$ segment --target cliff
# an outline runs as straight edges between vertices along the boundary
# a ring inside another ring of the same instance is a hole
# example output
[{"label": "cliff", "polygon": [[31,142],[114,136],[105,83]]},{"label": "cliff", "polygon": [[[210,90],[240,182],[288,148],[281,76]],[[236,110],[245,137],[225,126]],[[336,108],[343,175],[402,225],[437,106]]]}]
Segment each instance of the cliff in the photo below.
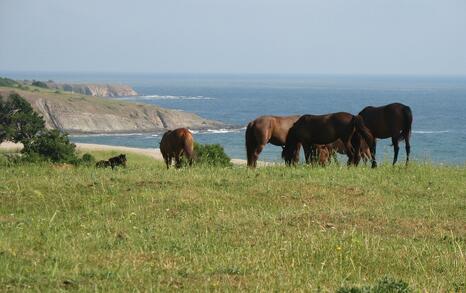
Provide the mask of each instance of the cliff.
[{"label": "cliff", "polygon": [[78,84],[58,83],[50,82],[46,84],[50,89],[54,89],[63,91],[92,96],[107,97],[132,96],[137,96],[138,94],[131,86],[127,85],[96,84]]},{"label": "cliff", "polygon": [[56,93],[49,89],[22,90],[5,87],[0,87],[0,95],[7,96],[13,91],[19,94],[30,102],[34,109],[42,115],[48,128],[59,129],[71,133],[115,133],[138,132],[159,132],[180,127],[186,127],[197,130],[208,129],[218,129],[228,127],[224,123],[206,119],[192,113],[166,109],[157,106],[119,101],[87,95],[80,95],[72,93]]},{"label": "cliff", "polygon": [[139,95],[132,87],[128,85],[116,84],[106,84],[84,83],[57,83],[53,81],[49,81],[45,82],[32,80],[24,80],[22,81],[14,81],[18,84],[26,86],[38,86],[42,88],[46,88],[54,90],[62,91],[91,96],[108,97],[135,96]]}]

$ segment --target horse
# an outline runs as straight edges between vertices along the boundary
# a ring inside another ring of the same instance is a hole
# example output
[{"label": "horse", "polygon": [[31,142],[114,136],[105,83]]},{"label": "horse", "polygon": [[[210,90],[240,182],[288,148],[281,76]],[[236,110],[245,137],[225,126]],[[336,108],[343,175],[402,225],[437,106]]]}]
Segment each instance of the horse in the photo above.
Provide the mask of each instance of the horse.
[{"label": "horse", "polygon": [[316,145],[312,146],[314,147],[317,154],[317,156],[316,158],[318,162],[321,166],[325,166],[328,164],[330,164],[333,151],[330,145],[328,144],[324,145]]},{"label": "horse", "polygon": [[412,112],[409,106],[404,105],[400,103],[393,103],[379,107],[375,107],[369,106],[364,108],[359,114],[363,119],[366,126],[370,131],[374,139],[370,146],[371,152],[372,166],[374,169],[377,165],[375,157],[376,153],[376,139],[378,138],[383,139],[391,137],[394,150],[393,166],[397,162],[399,150],[399,141],[403,140],[405,141],[406,155],[406,165],[408,165],[410,152],[410,137],[413,119]]},{"label": "horse", "polygon": [[[248,123],[245,134],[245,142],[247,154],[247,163],[248,167],[255,168],[259,156],[263,149],[267,143],[274,145],[284,147],[289,130],[299,118],[299,114],[294,116],[261,116]],[[297,163],[299,159],[299,149],[294,159]]]},{"label": "horse", "polygon": [[125,154],[121,154],[118,156],[112,157],[107,160],[102,160],[97,162],[96,165],[97,168],[103,168],[110,167],[113,169],[116,167],[122,165],[120,166],[126,167],[126,163],[127,159]]},{"label": "horse", "polygon": [[354,152],[359,152],[359,149],[353,150],[351,139],[354,133],[358,133],[368,141],[372,141],[372,136],[369,130],[364,125],[362,117],[353,115],[345,112],[338,112],[324,115],[304,115],[299,118],[289,130],[285,145],[282,152],[282,156],[287,165],[295,164],[294,158],[299,150],[297,145],[301,144],[305,150],[311,149],[314,144],[322,145],[329,144],[339,139],[343,142],[348,159],[348,166],[354,161],[353,156]]},{"label": "horse", "polygon": [[171,166],[173,158],[175,159],[175,167],[180,169],[181,165],[181,156],[184,155],[188,160],[189,165],[191,166],[193,162],[194,156],[194,142],[192,134],[187,128],[179,128],[174,130],[170,130],[164,133],[160,143],[160,150],[164,159],[167,169]]},{"label": "horse", "polygon": [[[352,140],[352,144],[355,145],[356,143],[356,139],[360,140],[359,141],[359,157],[357,158],[362,158],[366,165],[367,161],[371,160],[371,152],[369,147],[367,143],[360,135],[356,134],[354,134]],[[330,154],[333,155],[340,154],[345,155],[346,151],[344,143],[339,139],[334,142],[326,146],[330,149]]]}]

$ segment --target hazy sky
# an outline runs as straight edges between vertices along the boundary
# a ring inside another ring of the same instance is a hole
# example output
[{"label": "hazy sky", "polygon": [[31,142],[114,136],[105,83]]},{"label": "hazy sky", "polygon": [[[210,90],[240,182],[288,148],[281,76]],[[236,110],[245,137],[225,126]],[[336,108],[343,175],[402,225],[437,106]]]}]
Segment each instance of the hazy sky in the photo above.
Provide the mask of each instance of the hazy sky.
[{"label": "hazy sky", "polygon": [[0,71],[69,71],[199,73],[306,73],[329,74],[466,74],[466,0],[324,0],[320,1],[306,0],[127,0],[0,0]]}]

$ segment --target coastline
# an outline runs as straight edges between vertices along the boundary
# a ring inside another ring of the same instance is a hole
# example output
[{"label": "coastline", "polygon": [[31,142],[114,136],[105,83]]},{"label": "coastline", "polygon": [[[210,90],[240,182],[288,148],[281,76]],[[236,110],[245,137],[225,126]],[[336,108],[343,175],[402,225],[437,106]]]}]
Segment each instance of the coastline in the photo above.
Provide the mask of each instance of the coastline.
[{"label": "coastline", "polygon": [[[152,158],[156,160],[163,161],[163,158],[159,148],[139,148],[120,146],[104,145],[100,144],[80,143],[75,143],[77,151],[117,151],[121,152],[137,154],[147,156]],[[22,149],[22,144],[18,143],[6,142],[0,143],[0,151],[18,151]],[[243,159],[232,158],[231,161],[234,165],[243,166],[247,165],[247,161]],[[267,166],[274,164],[269,162],[258,161],[258,166]]]}]

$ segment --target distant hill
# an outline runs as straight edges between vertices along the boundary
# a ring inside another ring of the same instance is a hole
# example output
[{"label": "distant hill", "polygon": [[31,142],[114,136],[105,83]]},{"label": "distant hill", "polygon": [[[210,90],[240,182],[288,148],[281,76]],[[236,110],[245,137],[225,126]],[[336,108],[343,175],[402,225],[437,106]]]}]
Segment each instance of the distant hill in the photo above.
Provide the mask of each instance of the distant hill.
[{"label": "distant hill", "polygon": [[[59,83],[52,81],[50,81],[22,80],[24,81],[12,81],[23,86],[36,86],[42,88],[46,88],[74,93],[87,95],[91,96],[108,97],[135,96],[139,95],[131,86],[122,84],[106,84],[84,83]],[[11,83],[12,79],[4,79],[6,82]]]},{"label": "distant hill", "polygon": [[205,119],[193,113],[167,109],[152,105],[133,103],[88,95],[63,92],[58,90],[14,83],[7,79],[1,79],[10,86],[0,86],[0,95],[6,97],[12,92],[16,92],[29,101],[34,108],[44,117],[47,127],[58,129],[72,133],[117,133],[140,132],[158,132],[179,127],[186,127],[197,130],[208,129],[218,129],[228,127],[222,122]]}]

